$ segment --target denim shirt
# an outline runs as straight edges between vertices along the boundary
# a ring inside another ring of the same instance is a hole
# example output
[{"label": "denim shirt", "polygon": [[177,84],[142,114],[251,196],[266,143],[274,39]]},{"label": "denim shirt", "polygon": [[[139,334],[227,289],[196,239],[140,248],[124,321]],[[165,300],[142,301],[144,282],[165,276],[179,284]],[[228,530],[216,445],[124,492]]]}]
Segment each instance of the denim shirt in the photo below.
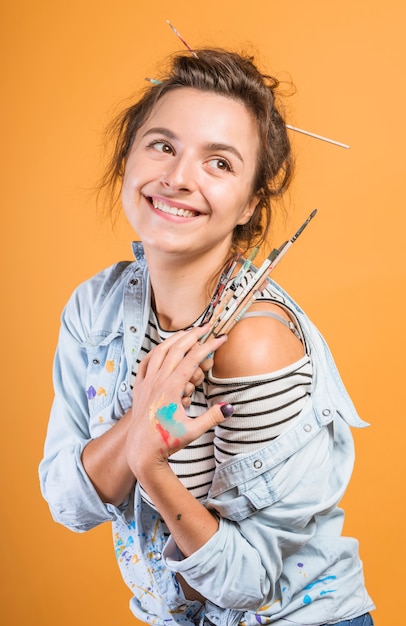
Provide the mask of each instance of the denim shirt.
[{"label": "denim shirt", "polygon": [[[274,282],[270,280],[271,289],[280,294],[297,317],[312,359],[314,377],[311,396],[293,426],[258,451],[234,457],[218,466],[205,505],[219,517],[219,530],[203,547],[186,559],[181,554],[158,513],[142,499],[137,486],[120,508],[101,501],[81,463],[81,454],[87,443],[113,426],[132,405],[130,372],[139,352],[148,322],[150,306],[150,282],[141,243],[134,243],[135,262],[119,263],[98,274],[77,288],[64,310],[54,366],[55,393],[40,471],[41,490],[55,520],[76,532],[83,532],[105,521],[112,521],[114,547],[122,575],[134,595],[129,605],[137,619],[160,626],[173,622],[193,626],[203,623],[206,618],[217,626],[272,624],[279,626],[288,624],[318,625],[355,617],[375,608],[365,589],[357,540],[342,536],[343,512],[338,506],[352,473],[354,452],[350,426],[363,427],[368,425],[359,418],[345,389],[325,341],[298,305]],[[199,602],[186,600],[176,578],[177,572],[208,601],[203,608]]]}]

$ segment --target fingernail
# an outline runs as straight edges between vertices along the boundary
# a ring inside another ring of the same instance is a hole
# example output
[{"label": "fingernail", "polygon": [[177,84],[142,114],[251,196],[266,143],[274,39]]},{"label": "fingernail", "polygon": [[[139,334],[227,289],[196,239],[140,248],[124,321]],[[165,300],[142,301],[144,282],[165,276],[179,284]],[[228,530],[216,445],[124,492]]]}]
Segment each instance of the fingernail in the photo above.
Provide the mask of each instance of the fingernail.
[{"label": "fingernail", "polygon": [[219,405],[221,411],[224,417],[228,417],[232,416],[234,411],[234,407],[229,403],[225,402],[220,402]]}]

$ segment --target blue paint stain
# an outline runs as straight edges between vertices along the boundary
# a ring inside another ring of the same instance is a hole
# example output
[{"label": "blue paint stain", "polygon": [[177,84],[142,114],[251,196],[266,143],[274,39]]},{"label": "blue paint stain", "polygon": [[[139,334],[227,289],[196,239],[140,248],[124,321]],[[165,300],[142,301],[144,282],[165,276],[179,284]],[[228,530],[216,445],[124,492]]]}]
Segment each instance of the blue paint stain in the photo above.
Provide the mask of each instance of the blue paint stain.
[{"label": "blue paint stain", "polygon": [[338,590],[333,589],[329,589],[331,590],[324,590],[320,592],[320,596],[325,595],[327,594],[336,592]]},{"label": "blue paint stain", "polygon": [[324,582],[328,580],[336,580],[337,577],[333,575],[329,576],[327,576],[321,579],[320,579],[308,584],[308,585],[304,587],[304,590],[308,590],[315,586],[317,584]]},{"label": "blue paint stain", "polygon": [[305,595],[303,599],[304,604],[310,604],[312,602],[312,598],[308,595]]},{"label": "blue paint stain", "polygon": [[176,412],[178,407],[176,403],[171,403],[167,406],[164,406],[156,411],[156,416],[161,425],[169,431],[171,435],[175,436],[179,436],[183,435],[186,431],[185,427],[174,419],[174,415]]},{"label": "blue paint stain", "polygon": [[95,398],[97,394],[96,389],[92,386],[90,386],[87,390],[87,396],[89,400]]}]

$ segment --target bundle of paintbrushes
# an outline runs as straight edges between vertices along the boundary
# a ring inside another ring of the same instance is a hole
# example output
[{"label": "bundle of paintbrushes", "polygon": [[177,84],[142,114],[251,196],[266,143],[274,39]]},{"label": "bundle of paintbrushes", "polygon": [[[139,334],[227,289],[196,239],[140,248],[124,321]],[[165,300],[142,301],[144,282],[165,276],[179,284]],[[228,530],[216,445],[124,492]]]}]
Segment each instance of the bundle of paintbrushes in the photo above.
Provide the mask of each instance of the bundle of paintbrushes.
[{"label": "bundle of paintbrushes", "polygon": [[[254,248],[250,255],[244,262],[241,268],[232,281],[230,282],[232,274],[235,268],[236,262],[229,265],[224,271],[220,279],[219,286],[213,299],[203,322],[210,321],[211,326],[209,331],[200,339],[200,343],[204,343],[210,336],[217,336],[228,333],[243,316],[248,309],[258,297],[266,286],[270,274],[318,211],[315,209],[290,240],[286,241],[278,248],[273,249],[260,267],[249,276],[248,272],[257,253],[259,248]],[[237,291],[246,276],[248,279],[246,285],[242,289]]]}]

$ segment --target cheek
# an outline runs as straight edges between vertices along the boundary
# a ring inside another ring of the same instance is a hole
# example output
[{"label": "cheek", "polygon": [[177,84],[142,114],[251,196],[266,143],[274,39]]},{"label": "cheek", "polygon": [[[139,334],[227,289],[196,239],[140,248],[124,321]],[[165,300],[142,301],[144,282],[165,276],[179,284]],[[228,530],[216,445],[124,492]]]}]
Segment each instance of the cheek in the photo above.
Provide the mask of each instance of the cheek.
[{"label": "cheek", "polygon": [[129,219],[133,198],[133,194],[131,190],[128,178],[125,177],[123,181],[121,192],[121,198],[122,206],[125,214]]},{"label": "cheek", "polygon": [[137,163],[133,161],[128,161],[123,178],[121,194],[123,206],[124,210],[130,209],[136,200],[139,195],[141,181],[138,174],[139,170]]}]

